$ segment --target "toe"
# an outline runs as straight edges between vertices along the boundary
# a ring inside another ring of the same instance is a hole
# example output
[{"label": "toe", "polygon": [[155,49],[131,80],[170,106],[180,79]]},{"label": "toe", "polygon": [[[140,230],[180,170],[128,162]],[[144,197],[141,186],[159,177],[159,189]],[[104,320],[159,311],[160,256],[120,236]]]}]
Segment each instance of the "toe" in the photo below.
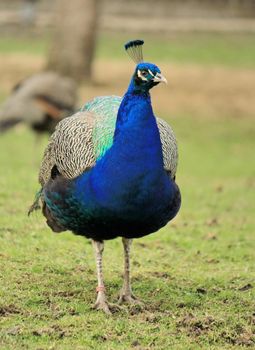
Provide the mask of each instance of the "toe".
[{"label": "toe", "polygon": [[96,302],[93,307],[93,308],[97,310],[101,310],[105,312],[106,314],[110,315],[113,313],[110,310],[109,305],[108,307],[108,303],[104,302]]},{"label": "toe", "polygon": [[120,296],[118,302],[120,304],[127,303],[132,304],[136,304],[143,305],[143,303],[136,298],[133,294],[123,294],[121,295]]}]

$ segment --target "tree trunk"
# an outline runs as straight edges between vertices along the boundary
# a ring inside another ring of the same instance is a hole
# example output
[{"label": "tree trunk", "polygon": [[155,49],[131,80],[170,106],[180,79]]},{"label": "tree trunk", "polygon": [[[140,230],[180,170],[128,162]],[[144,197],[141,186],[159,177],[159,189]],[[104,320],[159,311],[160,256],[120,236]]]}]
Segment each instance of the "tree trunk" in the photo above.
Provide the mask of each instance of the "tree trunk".
[{"label": "tree trunk", "polygon": [[94,55],[96,34],[96,28],[97,28],[99,0],[56,0],[56,18],[54,28],[54,33],[47,64],[47,69],[55,71],[59,73],[73,78],[78,82],[84,79],[85,81],[91,80],[92,72],[92,63]]}]

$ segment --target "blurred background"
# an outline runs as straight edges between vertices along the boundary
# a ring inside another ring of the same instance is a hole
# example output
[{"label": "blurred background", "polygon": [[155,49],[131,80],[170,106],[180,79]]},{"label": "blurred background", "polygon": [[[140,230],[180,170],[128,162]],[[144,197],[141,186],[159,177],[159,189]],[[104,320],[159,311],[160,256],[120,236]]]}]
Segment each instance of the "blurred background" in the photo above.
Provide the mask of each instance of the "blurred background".
[{"label": "blurred background", "polygon": [[[36,176],[44,148],[56,122],[61,118],[71,114],[87,101],[98,95],[124,95],[135,66],[125,53],[123,44],[130,39],[141,38],[145,40],[144,51],[145,60],[158,64],[170,84],[155,88],[152,92],[155,113],[168,121],[175,130],[180,149],[179,180],[184,196],[183,210],[178,220],[187,220],[193,212],[201,210],[201,201],[209,201],[206,210],[214,216],[214,211],[222,211],[217,209],[219,198],[215,197],[213,206],[211,194],[224,192],[224,199],[228,195],[229,201],[238,203],[246,216],[255,207],[247,201],[246,192],[254,193],[255,183],[254,145],[255,123],[255,3],[251,0],[228,0],[214,1],[188,0],[184,1],[170,0],[153,1],[149,0],[130,1],[118,0],[18,0],[8,1],[2,0],[0,4],[0,102],[0,120],[4,126],[0,135],[1,169],[5,169],[0,178],[1,189],[3,198],[0,210],[7,215],[9,210],[5,200],[14,201],[13,191],[16,183],[16,191],[22,193],[20,200],[28,205],[33,191],[37,188]],[[54,77],[44,79],[44,75],[49,71],[66,80],[60,81]],[[30,195],[25,200],[22,188]],[[239,208],[234,208],[230,215],[234,215]],[[17,208],[18,204],[16,197],[13,206]],[[38,143],[38,135],[43,135]],[[20,123],[23,117],[26,123]],[[35,97],[37,104],[33,105]]]},{"label": "blurred background", "polygon": [[130,1],[118,0],[76,0],[71,3],[66,0],[16,0],[8,1],[2,0],[0,4],[0,24],[1,36],[0,40],[1,68],[0,100],[4,100],[9,95],[11,88],[21,80],[46,68],[74,78],[81,85],[80,101],[85,101],[96,95],[107,94],[123,94],[128,82],[134,66],[129,60],[123,49],[123,44],[128,40],[139,37],[145,38],[144,55],[146,60],[150,60],[160,64],[169,81],[169,87],[155,90],[154,103],[159,111],[173,116],[186,115],[241,118],[255,115],[254,99],[255,31],[255,3],[251,0],[223,0],[219,1],[193,0],[180,1],[176,0],[161,0],[156,2],[149,0]]},{"label": "blurred background", "polygon": [[[61,117],[71,114],[85,102],[97,95],[124,95],[135,66],[124,51],[123,44],[130,39],[141,38],[145,39],[144,59],[158,64],[170,84],[153,89],[153,103],[156,114],[168,120],[175,130],[180,147],[180,177],[184,176],[188,188],[203,174],[213,182],[220,183],[223,176],[244,172],[249,178],[248,182],[254,184],[254,170],[246,168],[253,165],[255,158],[248,153],[252,150],[254,136],[255,100],[255,6],[254,0],[223,0],[219,1],[195,0],[180,1],[176,0],[132,0],[128,2],[120,0],[31,0],[0,0],[0,101],[4,102],[14,94],[12,89],[25,85],[19,83],[42,72],[53,71],[63,77],[68,76],[72,81],[64,83],[53,80],[49,87],[36,78],[25,94],[29,99],[36,97],[49,121],[57,121]],[[19,102],[15,95],[0,111],[0,121],[4,120],[4,128],[18,124],[18,127],[0,135],[1,148],[8,150],[6,169],[10,166],[9,154],[24,160],[29,144],[31,153],[26,160],[38,163],[48,137],[48,133],[34,150],[34,136],[28,128],[20,126],[19,119],[24,117],[26,123],[36,131],[52,131],[48,124],[42,126],[38,120],[43,114],[35,116],[35,107],[31,108],[27,98]],[[22,100],[24,94],[22,89],[13,89],[20,93]],[[17,166],[15,162],[11,164],[16,171]],[[7,111],[14,114],[6,117]],[[2,153],[2,164],[5,157]],[[10,112],[13,107],[16,111]]]}]

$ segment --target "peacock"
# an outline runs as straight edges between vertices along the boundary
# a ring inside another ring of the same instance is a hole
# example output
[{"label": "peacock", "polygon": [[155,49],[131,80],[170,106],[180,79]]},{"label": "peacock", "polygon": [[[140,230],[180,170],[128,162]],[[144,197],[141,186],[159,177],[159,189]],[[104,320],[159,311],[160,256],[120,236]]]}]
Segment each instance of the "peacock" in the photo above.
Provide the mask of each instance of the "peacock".
[{"label": "peacock", "polygon": [[96,289],[97,297],[94,307],[110,314],[112,307],[107,301],[103,278],[102,261],[105,240],[109,240],[121,236],[124,250],[124,280],[118,303],[139,303],[138,299],[133,295],[130,280],[130,252],[132,240],[152,233],[160,229],[176,216],[181,204],[181,194],[175,180],[178,156],[176,139],[172,129],[164,120],[154,117],[149,90],[163,81],[167,83],[159,68],[155,64],[143,62],[142,50],[143,40],[132,40],[125,45],[125,49],[137,65],[127,90],[123,97],[113,96],[97,97],[83,106],[79,112],[61,121],[52,135],[44,154],[39,174],[39,180],[41,187],[29,212],[40,207],[39,202],[41,201],[43,213],[50,228],[55,232],[69,230],[92,240],[96,261],[98,285]]},{"label": "peacock", "polygon": [[15,125],[23,122],[30,126],[37,133],[47,132],[51,134],[54,130],[57,123],[65,117],[74,113],[76,109],[77,91],[76,83],[70,78],[61,76],[54,72],[46,71],[35,74],[30,77],[25,79],[17,84],[13,89],[10,95],[0,108],[0,133],[6,131]]}]

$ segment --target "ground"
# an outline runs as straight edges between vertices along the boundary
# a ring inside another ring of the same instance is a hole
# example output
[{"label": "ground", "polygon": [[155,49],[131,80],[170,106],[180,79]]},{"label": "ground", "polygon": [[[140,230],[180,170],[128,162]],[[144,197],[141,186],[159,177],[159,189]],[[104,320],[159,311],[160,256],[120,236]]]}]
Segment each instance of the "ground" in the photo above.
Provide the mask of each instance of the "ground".
[{"label": "ground", "polygon": [[[152,56],[153,43],[148,44],[148,58],[153,58],[169,81],[169,85],[156,87],[153,92],[153,104],[156,114],[169,121],[175,131],[179,143],[180,159],[177,180],[182,192],[183,201],[180,213],[176,219],[157,233],[135,241],[132,250],[132,276],[134,293],[146,303],[144,307],[127,307],[110,317],[90,309],[95,297],[96,276],[93,252],[89,241],[69,233],[53,234],[39,212],[28,219],[26,212],[38,187],[37,174],[41,156],[47,141],[46,136],[38,143],[30,131],[23,126],[0,136],[0,265],[0,349],[7,349],[186,349],[239,349],[243,347],[255,348],[255,279],[254,255],[255,201],[254,119],[255,63],[243,53],[255,54],[250,49],[250,37],[227,36],[223,39],[232,49],[231,61],[221,54],[222,37],[215,36],[203,41],[195,36],[192,42],[200,51],[194,54],[185,41],[161,39],[161,54]],[[4,98],[16,80],[40,69],[43,65],[44,46],[30,39],[29,43],[4,42],[0,59],[0,99]],[[94,69],[96,83],[82,86],[80,98],[84,101],[96,95],[123,93],[133,69],[132,63],[114,54],[114,63],[111,58],[112,47],[107,51],[106,39],[100,41]],[[104,256],[105,281],[110,301],[115,302],[121,285],[123,264],[121,240],[107,241]],[[163,49],[170,46],[172,41],[177,55]],[[190,59],[177,62],[182,55]],[[212,59],[203,59],[203,52]]]}]

